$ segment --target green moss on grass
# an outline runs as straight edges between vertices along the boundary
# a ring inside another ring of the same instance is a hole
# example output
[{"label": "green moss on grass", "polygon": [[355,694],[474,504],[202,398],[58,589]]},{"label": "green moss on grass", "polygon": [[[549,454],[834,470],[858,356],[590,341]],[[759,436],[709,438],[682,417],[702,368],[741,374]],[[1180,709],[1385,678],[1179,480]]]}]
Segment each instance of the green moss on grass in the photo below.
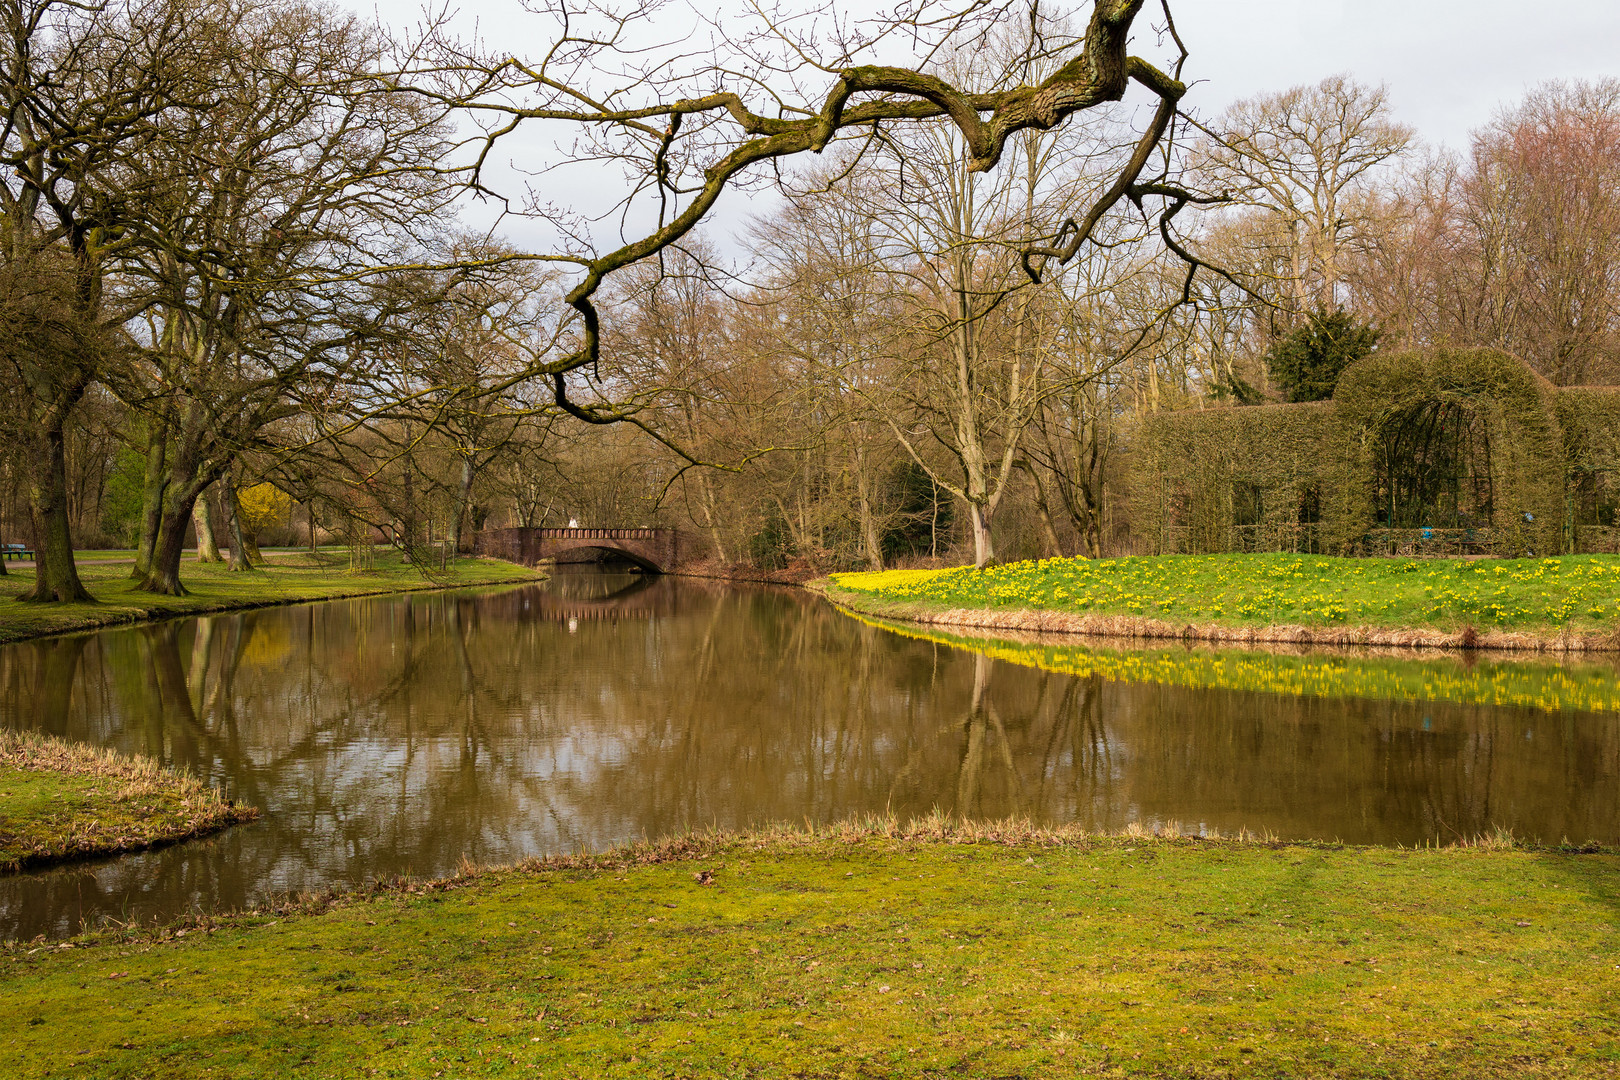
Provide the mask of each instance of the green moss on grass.
[{"label": "green moss on grass", "polygon": [[0,731],[0,873],[30,866],[141,849],[206,834],[258,816],[257,808],[232,805],[215,789],[188,775],[172,772],[147,759],[128,757],[30,732]]},{"label": "green moss on grass", "polygon": [[221,564],[184,564],[181,579],[190,594],[183,597],[166,597],[135,591],[130,563],[91,559],[79,565],[81,579],[98,602],[93,604],[39,604],[15,602],[14,598],[32,585],[32,571],[15,571],[0,579],[0,643],[47,635],[196,613],[447,587],[461,587],[544,580],[544,573],[502,561],[471,558],[455,559],[445,571],[427,576],[393,554],[377,554],[373,570],[351,571],[346,557],[329,554],[292,553],[274,556],[268,564],[251,572],[230,572]]},{"label": "green moss on grass", "polygon": [[12,1019],[7,1054],[16,1076],[540,1076],[544,1077],[1349,1076],[1445,1077],[1612,1076],[1620,1065],[1620,894],[1617,857],[1484,847],[1436,850],[1357,849],[1138,837],[1101,838],[1009,826],[970,829],[936,821],[905,829],[883,823],[818,832],[687,839],[607,857],[576,859],[195,925],[187,932],[11,946],[0,960],[0,1012]]}]

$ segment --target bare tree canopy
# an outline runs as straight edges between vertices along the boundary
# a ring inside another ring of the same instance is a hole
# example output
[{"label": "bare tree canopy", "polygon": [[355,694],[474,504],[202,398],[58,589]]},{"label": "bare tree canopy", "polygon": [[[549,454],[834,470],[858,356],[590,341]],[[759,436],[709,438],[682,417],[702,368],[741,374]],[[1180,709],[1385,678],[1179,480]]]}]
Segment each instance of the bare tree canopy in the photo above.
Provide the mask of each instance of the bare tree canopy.
[{"label": "bare tree canopy", "polygon": [[[1144,0],[1096,0],[1082,36],[1030,34],[1027,49],[1051,73],[1026,83],[1030,55],[1002,69],[954,81],[929,60],[1007,21],[1040,22],[1038,5],[980,0],[914,0],[863,23],[757,7],[758,27],[738,38],[714,24],[716,47],[668,55],[639,43],[633,28],[662,9],[656,2],[620,8],[553,1],[537,11],[560,29],[552,46],[539,58],[516,58],[440,40],[436,90],[418,89],[464,105],[487,125],[479,149],[479,170],[524,125],[539,124],[572,140],[572,157],[622,171],[631,191],[617,211],[620,221],[635,224],[648,204],[647,228],[602,251],[593,246],[576,214],[536,199],[525,208],[548,221],[573,249],[535,257],[574,266],[580,276],[564,299],[579,322],[573,347],[529,370],[552,380],[556,405],[586,423],[641,422],[636,401],[583,400],[570,391],[569,374],[599,364],[603,349],[598,293],[611,274],[678,244],[707,217],[725,191],[805,153],[820,153],[840,138],[876,138],[897,125],[944,122],[955,130],[969,172],[986,172],[1002,161],[1008,141],[1021,132],[1051,130],[1075,115],[1121,99],[1132,81],[1148,89],[1158,104],[1110,182],[1083,206],[1066,208],[1059,220],[1040,223],[1024,243],[1026,268],[1037,277],[1044,262],[1071,260],[1105,214],[1122,200],[1166,199],[1170,216],[1191,198],[1162,174],[1142,179],[1169,130],[1185,88],[1179,77],[1184,48],[1168,73],[1127,49]],[[867,62],[903,39],[926,61],[915,68]],[[1175,38],[1167,2],[1161,30]]]}]

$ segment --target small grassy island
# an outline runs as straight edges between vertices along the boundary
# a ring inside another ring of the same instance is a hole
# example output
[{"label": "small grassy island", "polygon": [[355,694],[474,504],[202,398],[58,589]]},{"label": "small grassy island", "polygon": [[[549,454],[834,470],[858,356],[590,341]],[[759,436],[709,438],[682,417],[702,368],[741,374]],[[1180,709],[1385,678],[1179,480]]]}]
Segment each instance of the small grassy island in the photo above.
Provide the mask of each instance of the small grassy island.
[{"label": "small grassy island", "polygon": [[1020,630],[1061,630],[1117,636],[1312,643],[1599,649],[1620,648],[1620,557],[1597,555],[1501,560],[1342,558],[1289,554],[1232,554],[1099,559],[1059,558],[987,567],[835,574],[823,586],[828,597],[865,614],[953,625]]},{"label": "small grassy island", "polygon": [[1109,838],[1011,825],[969,827],[935,819],[903,827],[883,820],[823,830],[696,837],[327,900],[147,932],[110,932],[69,943],[13,943],[1,954],[0,1011],[9,1017],[10,1076],[413,1076],[678,1077],[1216,1076],[1611,1077],[1620,1057],[1620,938],[1613,916],[1620,856],[1515,849],[1507,840],[1443,849],[1372,849],[1131,835]]},{"label": "small grassy island", "polygon": [[218,791],[193,777],[169,771],[148,759],[134,758],[33,733],[0,730],[0,873],[62,861],[142,849],[200,836],[258,817],[257,809],[229,803]]},{"label": "small grassy island", "polygon": [[183,577],[190,594],[179,598],[136,591],[127,553],[78,553],[79,575],[98,602],[93,604],[32,604],[9,602],[33,584],[32,572],[14,570],[0,578],[0,643],[54,634],[191,614],[448,587],[476,586],[542,580],[545,574],[512,563],[474,558],[453,559],[443,572],[423,573],[392,552],[378,552],[370,569],[351,570],[347,556],[325,552],[276,553],[267,563],[247,572],[229,572],[223,564],[187,563]]}]

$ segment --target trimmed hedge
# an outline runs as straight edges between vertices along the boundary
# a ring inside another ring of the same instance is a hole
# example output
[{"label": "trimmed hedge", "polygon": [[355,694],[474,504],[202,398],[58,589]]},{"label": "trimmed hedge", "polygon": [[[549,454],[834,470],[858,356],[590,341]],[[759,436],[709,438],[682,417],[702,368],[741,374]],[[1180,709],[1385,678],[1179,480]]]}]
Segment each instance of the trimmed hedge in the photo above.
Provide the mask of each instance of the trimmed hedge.
[{"label": "trimmed hedge", "polygon": [[1495,349],[1435,349],[1372,355],[1347,367],[1329,402],[1231,407],[1158,414],[1143,422],[1132,484],[1133,518],[1156,552],[1212,553],[1243,550],[1318,551],[1350,555],[1366,549],[1368,534],[1378,527],[1378,453],[1390,428],[1426,406],[1458,405],[1483,426],[1491,488],[1490,547],[1501,556],[1608,548],[1610,529],[1578,519],[1582,506],[1609,499],[1620,471],[1620,387],[1554,387],[1522,360]]}]

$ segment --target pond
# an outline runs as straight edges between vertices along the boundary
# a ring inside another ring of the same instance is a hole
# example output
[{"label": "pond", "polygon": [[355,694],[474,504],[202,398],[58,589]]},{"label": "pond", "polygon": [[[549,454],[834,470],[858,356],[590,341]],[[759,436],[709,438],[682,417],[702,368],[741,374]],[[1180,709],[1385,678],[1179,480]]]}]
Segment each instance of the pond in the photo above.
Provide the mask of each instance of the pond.
[{"label": "pond", "polygon": [[105,919],[148,920],[241,907],[284,893],[350,886],[395,875],[447,876],[463,861],[500,863],[695,828],[829,821],[855,814],[1017,816],[1102,830],[1173,823],[1182,830],[1387,844],[1446,842],[1505,828],[1528,840],[1620,843],[1620,693],[1614,663],[1471,663],[1460,657],[1235,653],[1176,648],[1114,650],[1076,642],[985,643],[856,620],[803,591],[581,570],[539,586],[374,598],[242,612],[25,643],[0,649],[0,721],[182,765],[265,812],[262,820],[213,838],[123,858],[0,879],[0,938],[64,934]]}]

